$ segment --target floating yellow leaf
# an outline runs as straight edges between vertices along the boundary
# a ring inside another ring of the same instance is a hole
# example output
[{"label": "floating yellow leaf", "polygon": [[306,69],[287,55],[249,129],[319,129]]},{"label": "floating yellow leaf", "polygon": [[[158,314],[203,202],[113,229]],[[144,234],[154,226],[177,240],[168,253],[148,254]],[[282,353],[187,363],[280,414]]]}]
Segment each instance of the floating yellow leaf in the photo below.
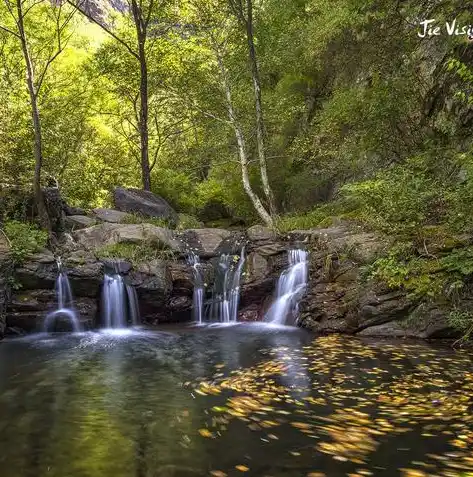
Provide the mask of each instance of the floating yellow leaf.
[{"label": "floating yellow leaf", "polygon": [[236,469],[242,472],[246,472],[250,470],[247,466],[243,465],[239,465],[235,466]]}]

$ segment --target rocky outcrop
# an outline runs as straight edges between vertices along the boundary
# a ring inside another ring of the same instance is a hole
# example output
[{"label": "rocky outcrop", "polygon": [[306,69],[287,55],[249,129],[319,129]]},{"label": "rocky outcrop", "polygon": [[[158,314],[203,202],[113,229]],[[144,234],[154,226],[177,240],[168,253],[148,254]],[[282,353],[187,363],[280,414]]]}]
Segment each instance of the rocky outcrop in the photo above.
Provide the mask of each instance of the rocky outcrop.
[{"label": "rocky outcrop", "polygon": [[448,324],[446,317],[449,310],[433,305],[427,307],[410,297],[401,290],[391,290],[376,281],[366,279],[362,273],[363,267],[375,260],[387,247],[387,238],[364,232],[360,228],[340,225],[335,227],[305,231],[297,231],[290,234],[291,239],[302,241],[313,250],[310,259],[310,280],[308,289],[300,307],[300,321],[301,325],[319,333],[341,333],[358,334],[362,336],[378,336],[428,338],[453,337],[455,333]]},{"label": "rocky outcrop", "polygon": [[13,265],[9,253],[10,249],[9,244],[6,238],[3,234],[0,234],[0,339],[3,338],[6,326],[6,310],[10,292],[10,277],[11,279]]},{"label": "rocky outcrop", "polygon": [[[191,267],[186,263],[186,255],[192,251],[200,256],[206,296],[210,296],[220,254],[238,255],[244,250],[246,263],[241,282],[239,321],[261,321],[274,298],[275,288],[279,276],[288,265],[287,250],[296,246],[310,249],[310,271],[307,291],[300,304],[300,325],[319,333],[344,333],[374,336],[431,338],[455,336],[446,319],[447,313],[440,305],[423,305],[400,290],[390,290],[378,283],[367,279],[362,270],[389,246],[385,238],[345,224],[340,224],[334,227],[293,232],[283,237],[262,226],[255,226],[240,232],[208,228],[186,230],[180,233],[148,224],[121,224],[106,222],[75,231],[65,244],[61,252],[63,268],[68,274],[76,304],[85,328],[96,326],[100,321],[100,300],[104,271],[119,270],[127,283],[135,287],[138,296],[141,318],[145,324],[153,325],[161,323],[186,321],[191,318],[193,289],[193,276]],[[4,327],[13,332],[39,330],[45,315],[55,308],[54,286],[57,275],[56,257],[46,249],[32,256],[12,272],[8,255],[0,248],[0,333]],[[129,243],[172,252],[159,258],[134,264],[127,258],[112,261],[98,259],[95,252],[102,247],[120,243]],[[10,294],[7,286],[10,282],[16,285]]]},{"label": "rocky outcrop", "polygon": [[141,224],[124,224],[102,223],[102,224],[79,230],[74,233],[74,237],[82,247],[91,250],[96,250],[106,246],[122,243],[145,244],[155,245],[162,248],[167,248],[177,252],[181,251],[181,244],[174,237],[173,232],[168,229],[145,223]]},{"label": "rocky outcrop", "polygon": [[123,212],[130,213],[135,213],[147,217],[162,218],[174,224],[176,224],[178,220],[177,214],[171,206],[161,197],[156,195],[151,192],[138,189],[127,189],[119,187],[114,190],[114,204],[116,209]]}]

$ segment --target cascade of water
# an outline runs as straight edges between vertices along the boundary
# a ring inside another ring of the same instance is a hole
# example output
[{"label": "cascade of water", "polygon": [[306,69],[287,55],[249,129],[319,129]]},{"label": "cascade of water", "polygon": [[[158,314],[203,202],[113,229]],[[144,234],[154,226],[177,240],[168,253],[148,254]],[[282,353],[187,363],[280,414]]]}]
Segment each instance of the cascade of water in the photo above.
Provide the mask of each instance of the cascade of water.
[{"label": "cascade of water", "polygon": [[221,255],[217,269],[211,300],[208,309],[208,316],[210,321],[219,321],[224,323],[237,322],[240,291],[240,282],[245,260],[245,251],[243,247],[239,258],[236,263],[233,256],[226,254]]},{"label": "cascade of water", "polygon": [[307,251],[297,249],[288,251],[288,258],[289,266],[281,275],[278,282],[275,302],[272,304],[265,317],[265,321],[277,324],[285,324],[289,321],[294,325],[297,318],[299,301],[306,289],[308,280],[308,255]]},{"label": "cascade of water", "polygon": [[193,296],[193,318],[196,323],[201,324],[203,320],[203,308],[204,286],[204,281],[202,272],[201,267],[200,258],[196,254],[192,253],[188,257],[188,263],[192,266],[193,272],[194,285]]},{"label": "cascade of water", "polygon": [[130,321],[133,326],[139,324],[139,314],[138,301],[136,291],[133,287],[125,283],[124,279],[120,274],[116,268],[112,273],[106,273],[104,277],[102,296],[103,324],[105,328],[126,328]]},{"label": "cascade of water", "polygon": [[56,280],[55,288],[57,300],[57,310],[47,315],[44,324],[44,330],[47,332],[55,329],[57,323],[60,318],[66,318],[73,332],[77,332],[81,331],[80,323],[73,306],[72,292],[67,274],[63,269],[60,259],[57,260],[58,272],[58,276]]}]

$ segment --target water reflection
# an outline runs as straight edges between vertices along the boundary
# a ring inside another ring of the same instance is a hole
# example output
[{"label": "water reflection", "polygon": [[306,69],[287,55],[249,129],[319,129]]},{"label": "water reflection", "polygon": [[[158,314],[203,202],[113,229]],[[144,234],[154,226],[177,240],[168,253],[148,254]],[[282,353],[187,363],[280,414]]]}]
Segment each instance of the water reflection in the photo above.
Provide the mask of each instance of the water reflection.
[{"label": "water reflection", "polygon": [[[237,473],[234,466],[243,464],[251,469],[251,475],[301,476],[322,467],[327,475],[345,475],[344,464],[325,457],[314,449],[316,436],[304,435],[288,424],[292,418],[288,417],[277,431],[254,432],[245,420],[237,418],[218,424],[215,409],[225,405],[227,398],[250,393],[249,388],[236,392],[224,391],[217,395],[199,396],[196,387],[189,384],[205,380],[218,383],[230,378],[235,370],[254,369],[269,362],[282,363],[286,372],[265,378],[277,388],[286,389],[284,401],[272,403],[275,412],[293,413],[300,422],[305,417],[309,404],[323,397],[323,391],[332,386],[356,390],[349,395],[354,402],[366,396],[376,375],[377,385],[420,372],[427,359],[422,353],[405,354],[385,353],[385,343],[377,349],[371,343],[364,358],[342,345],[329,346],[319,355],[315,354],[311,336],[300,329],[257,325],[239,325],[230,327],[167,328],[163,331],[129,330],[125,333],[85,333],[67,336],[41,335],[33,338],[12,340],[0,344],[0,465],[2,476],[11,477],[153,476],[205,476],[217,468],[230,475]],[[381,446],[382,454],[373,454],[373,462],[391,460],[397,470],[399,457]],[[340,408],[340,402],[326,402],[320,409],[320,416],[330,416]],[[201,437],[198,429],[219,428],[214,439]],[[424,453],[421,443],[403,435],[410,447]],[[312,450],[299,458],[289,452],[307,447]],[[449,355],[447,350],[433,350],[434,356]],[[389,468],[379,475],[391,475]],[[276,433],[274,441],[267,436]]]}]

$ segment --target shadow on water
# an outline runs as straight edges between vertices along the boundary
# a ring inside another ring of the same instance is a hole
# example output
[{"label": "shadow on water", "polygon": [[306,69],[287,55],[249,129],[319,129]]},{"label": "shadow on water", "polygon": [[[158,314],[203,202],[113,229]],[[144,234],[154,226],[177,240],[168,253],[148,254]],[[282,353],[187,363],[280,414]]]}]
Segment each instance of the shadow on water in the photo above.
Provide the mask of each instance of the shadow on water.
[{"label": "shadow on water", "polygon": [[[355,470],[354,464],[322,452],[316,446],[330,431],[323,428],[327,423],[314,424],[316,417],[332,419],[340,410],[367,399],[363,413],[379,413],[375,398],[367,396],[374,386],[382,388],[417,374],[429,359],[455,359],[451,351],[417,345],[396,356],[396,345],[356,341],[356,346],[348,345],[349,340],[330,341],[326,338],[316,338],[297,328],[259,324],[241,325],[215,326],[164,327],[161,332],[142,329],[109,330],[105,332],[64,335],[44,334],[6,341],[0,345],[0,468],[3,477],[44,476],[135,476],[139,477],[204,476],[216,469],[229,475],[242,474],[234,466],[243,465],[249,469],[249,475],[299,476],[318,471],[331,475],[344,475]],[[411,431],[385,439],[373,450],[366,468],[384,468],[377,475],[397,475],[402,458],[422,461],[422,453],[427,452],[413,425]],[[224,413],[246,396],[261,400],[261,410]],[[429,441],[431,452],[449,450],[444,438]],[[469,357],[455,363],[468,371]],[[211,383],[210,392],[201,392],[200,382]],[[326,399],[331,390],[336,390],[331,399]],[[455,376],[443,375],[438,377],[447,380]],[[409,451],[395,450],[409,447]]]}]

